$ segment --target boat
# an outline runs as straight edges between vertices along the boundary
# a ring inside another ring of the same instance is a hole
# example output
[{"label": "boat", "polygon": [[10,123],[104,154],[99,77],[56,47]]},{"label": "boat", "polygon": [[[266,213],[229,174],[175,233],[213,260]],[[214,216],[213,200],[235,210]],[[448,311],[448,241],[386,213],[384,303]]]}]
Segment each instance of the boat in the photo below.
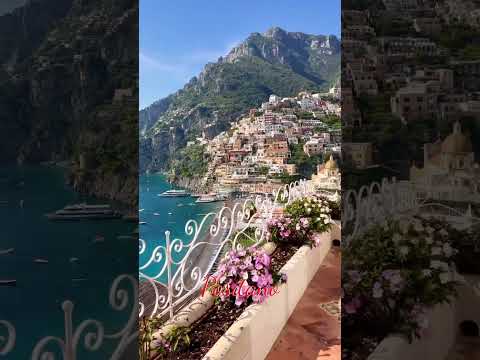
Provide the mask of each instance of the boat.
[{"label": "boat", "polygon": [[68,205],[64,207],[64,210],[89,210],[106,209],[110,209],[110,205],[106,204],[96,204],[90,205],[85,203],[82,203],[78,204]]},{"label": "boat", "polygon": [[35,263],[46,264],[48,263],[48,260],[44,259],[37,258],[39,259],[34,259],[34,261]]},{"label": "boat", "polygon": [[5,255],[10,254],[14,252],[14,248],[8,248],[10,249],[0,250],[0,255]]},{"label": "boat", "polygon": [[168,190],[156,196],[165,197],[185,197],[190,196],[190,194],[184,190]]},{"label": "boat", "polygon": [[148,223],[144,221],[140,221],[139,224],[140,225],[144,225]]},{"label": "boat", "polygon": [[211,193],[212,194],[207,194],[203,195],[196,200],[196,203],[208,203],[221,201],[225,201],[227,198],[227,196],[223,194],[219,194]]},{"label": "boat", "polygon": [[220,201],[224,201],[228,200],[228,195],[226,194],[218,194],[216,195],[217,197]]},{"label": "boat", "polygon": [[98,219],[119,219],[122,215],[112,209],[110,205],[90,205],[83,203],[81,204],[67,205],[62,209],[50,214],[46,214],[46,217],[50,220],[82,220],[87,219],[91,220]]},{"label": "boat", "polygon": [[160,214],[155,212],[152,214],[155,216],[160,216]]},{"label": "boat", "polygon": [[0,286],[16,286],[16,280],[0,280]]},{"label": "boat", "polygon": [[202,194],[198,193],[193,193],[189,196],[196,198],[198,198],[202,196]]},{"label": "boat", "polygon": [[71,257],[69,260],[70,263],[73,263],[78,261],[79,259],[75,257]]},{"label": "boat", "polygon": [[218,201],[218,199],[213,195],[203,195],[197,199],[196,202],[197,203],[209,203]]},{"label": "boat", "polygon": [[105,240],[104,236],[100,235],[97,234],[94,239],[93,242],[104,242]]}]

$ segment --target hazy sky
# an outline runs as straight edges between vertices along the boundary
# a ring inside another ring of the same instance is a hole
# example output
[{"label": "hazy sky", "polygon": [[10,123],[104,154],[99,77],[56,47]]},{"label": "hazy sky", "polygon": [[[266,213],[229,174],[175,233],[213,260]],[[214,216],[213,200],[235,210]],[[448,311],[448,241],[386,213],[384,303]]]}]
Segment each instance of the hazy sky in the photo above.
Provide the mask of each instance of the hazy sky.
[{"label": "hazy sky", "polygon": [[27,1],[25,0],[0,0],[0,15],[2,15],[7,12],[11,11],[15,8],[22,5]]},{"label": "hazy sky", "polygon": [[156,100],[160,99],[181,88],[189,79],[198,74],[206,63],[216,61],[218,57],[224,55],[235,45],[242,41],[252,32],[264,32],[272,26],[278,26],[286,30],[325,35],[334,34],[340,37],[340,0],[178,0],[174,1],[140,0],[140,107],[143,108]]}]

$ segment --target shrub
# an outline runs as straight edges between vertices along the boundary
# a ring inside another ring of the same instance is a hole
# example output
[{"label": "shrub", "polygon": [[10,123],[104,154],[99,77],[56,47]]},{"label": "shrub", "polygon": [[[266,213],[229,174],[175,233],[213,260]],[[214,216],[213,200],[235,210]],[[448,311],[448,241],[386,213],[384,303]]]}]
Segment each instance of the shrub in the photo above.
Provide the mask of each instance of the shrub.
[{"label": "shrub", "polygon": [[319,245],[319,240],[314,234],[322,233],[328,230],[330,226],[330,219],[329,215],[330,211],[326,200],[319,200],[312,198],[303,198],[293,202],[285,208],[285,215],[280,218],[272,218],[267,224],[267,238],[271,241],[279,245],[284,246],[290,245],[299,247],[303,245],[308,245],[312,247]]},{"label": "shrub", "polygon": [[[451,245],[451,229],[440,223],[415,217],[410,223],[404,220],[391,221],[371,228],[360,238],[356,239],[345,248],[342,254],[342,284],[343,292],[342,325],[351,333],[361,333],[362,338],[375,338],[379,340],[393,332],[402,333],[411,341],[415,337],[420,337],[423,330],[427,327],[426,310],[434,305],[449,301],[456,293],[455,287],[453,257],[457,252]],[[371,325],[368,328],[364,326],[365,322]],[[356,345],[347,344],[347,348]]]},{"label": "shrub", "polygon": [[327,231],[330,227],[330,216],[331,210],[328,201],[324,199],[318,199],[311,197],[307,197],[296,200],[285,207],[285,214],[292,219],[297,229],[299,228],[298,224],[302,227],[305,223],[309,223],[309,229],[314,232],[321,233]]},{"label": "shrub", "polygon": [[190,340],[189,334],[191,330],[189,327],[176,326],[167,333],[164,338],[166,348],[172,352],[176,352],[182,349],[187,349],[190,345],[191,341]]}]

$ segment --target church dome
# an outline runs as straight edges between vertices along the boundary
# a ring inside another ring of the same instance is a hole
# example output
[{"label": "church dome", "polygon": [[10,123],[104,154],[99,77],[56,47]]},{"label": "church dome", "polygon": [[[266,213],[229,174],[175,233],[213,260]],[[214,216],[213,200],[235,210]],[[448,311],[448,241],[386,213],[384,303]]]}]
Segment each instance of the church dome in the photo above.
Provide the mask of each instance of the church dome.
[{"label": "church dome", "polygon": [[454,130],[452,134],[451,134],[442,142],[442,146],[441,148],[443,153],[468,153],[472,152],[472,144],[469,138],[463,134],[462,135],[460,124],[459,122],[456,122],[454,126]]},{"label": "church dome", "polygon": [[338,168],[337,162],[334,160],[333,155],[331,155],[328,161],[327,161],[324,166],[326,168],[324,169],[333,170]]}]

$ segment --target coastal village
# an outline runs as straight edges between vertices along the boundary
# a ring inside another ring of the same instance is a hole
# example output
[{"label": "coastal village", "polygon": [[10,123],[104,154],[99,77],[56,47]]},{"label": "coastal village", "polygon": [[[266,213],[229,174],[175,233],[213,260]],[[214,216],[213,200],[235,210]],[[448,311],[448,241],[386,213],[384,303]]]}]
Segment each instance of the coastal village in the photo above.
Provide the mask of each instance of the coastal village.
[{"label": "coastal village", "polygon": [[[468,43],[480,28],[480,14],[477,1],[431,1],[405,0],[401,1],[383,0],[384,9],[373,15],[370,10],[342,10],[343,33],[342,38],[342,55],[344,60],[342,70],[343,142],[344,164],[352,174],[380,168],[385,171],[394,168],[392,175],[411,182],[416,186],[419,196],[445,201],[463,201],[480,202],[479,168],[474,159],[474,148],[471,141],[476,124],[480,119],[480,89],[478,79],[480,72],[480,46]],[[416,154],[406,154],[406,147],[400,147],[396,155],[399,159],[387,159],[384,155],[391,146],[387,137],[401,139],[401,129],[407,129],[402,139],[416,149]],[[396,26],[384,25],[380,19],[386,19]]]},{"label": "coastal village", "polygon": [[319,189],[335,192],[340,190],[340,174],[338,162],[341,156],[340,91],[339,87],[332,87],[328,93],[301,92],[297,96],[282,98],[274,94],[258,108],[252,109],[233,124],[229,130],[221,133],[211,140],[201,137],[187,144],[186,146],[203,145],[207,156],[211,161],[203,178],[203,186],[217,193],[233,192],[252,193],[271,193],[286,183],[302,178],[311,178]]}]

